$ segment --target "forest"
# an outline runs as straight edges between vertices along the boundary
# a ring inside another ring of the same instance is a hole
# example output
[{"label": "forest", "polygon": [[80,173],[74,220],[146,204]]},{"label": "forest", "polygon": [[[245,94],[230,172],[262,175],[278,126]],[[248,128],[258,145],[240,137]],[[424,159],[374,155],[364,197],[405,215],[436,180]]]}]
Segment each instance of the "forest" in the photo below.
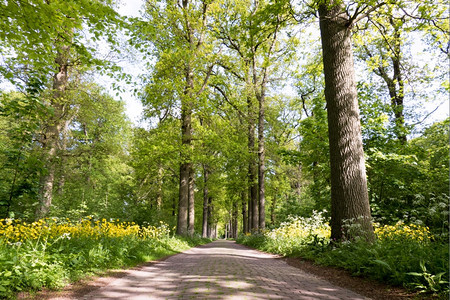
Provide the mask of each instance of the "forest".
[{"label": "forest", "polygon": [[[303,257],[328,265],[336,265],[355,273],[429,294],[448,294],[449,184],[449,125],[448,109],[449,81],[449,3],[442,0],[352,0],[143,0],[139,18],[119,14],[120,3],[113,0],[0,0],[0,297],[13,297],[18,291],[58,288],[88,272],[122,266],[159,257],[215,238],[228,238],[269,252]],[[134,124],[127,115],[123,93],[133,94],[143,105],[142,121]],[[123,67],[123,61],[144,66],[132,74]],[[102,78],[108,77],[109,86],[102,85]]]}]

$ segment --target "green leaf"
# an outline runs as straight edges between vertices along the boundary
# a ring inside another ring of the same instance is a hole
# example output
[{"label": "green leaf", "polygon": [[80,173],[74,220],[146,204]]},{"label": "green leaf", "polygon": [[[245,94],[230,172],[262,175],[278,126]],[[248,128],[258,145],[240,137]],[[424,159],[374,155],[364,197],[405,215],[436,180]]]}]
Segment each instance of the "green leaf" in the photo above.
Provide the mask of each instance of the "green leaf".
[{"label": "green leaf", "polygon": [[3,276],[5,277],[9,277],[13,274],[12,273],[11,271],[7,271],[3,273]]},{"label": "green leaf", "polygon": [[391,266],[387,263],[381,260],[374,260],[374,262],[385,267],[389,270],[392,270]]},{"label": "green leaf", "polygon": [[407,275],[418,276],[420,277],[423,276],[423,273],[411,272],[406,273]]}]

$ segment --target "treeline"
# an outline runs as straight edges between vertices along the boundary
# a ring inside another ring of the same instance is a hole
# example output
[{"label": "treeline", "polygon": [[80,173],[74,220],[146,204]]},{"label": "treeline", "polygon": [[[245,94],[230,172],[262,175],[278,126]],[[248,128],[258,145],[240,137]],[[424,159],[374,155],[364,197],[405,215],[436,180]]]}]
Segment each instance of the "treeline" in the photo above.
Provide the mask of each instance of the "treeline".
[{"label": "treeline", "polygon": [[[177,228],[177,234],[215,237],[226,229],[228,236],[235,237],[241,232],[253,232],[278,225],[290,215],[309,216],[315,210],[326,210],[331,220],[332,238],[341,239],[343,220],[353,219],[364,227],[368,239],[372,234],[371,216],[378,223],[391,224],[401,221],[428,226],[437,234],[448,236],[449,165],[448,118],[431,124],[427,117],[430,111],[447,97],[448,15],[445,5],[433,2],[358,3],[266,1],[186,1],[146,1],[141,18],[123,18],[118,15],[110,1],[7,2],[0,4],[1,55],[0,78],[13,84],[17,91],[1,93],[0,120],[0,217],[32,220],[48,216],[80,218],[90,215],[154,224],[162,220]],[[113,62],[102,59],[96,43],[100,40],[107,42],[117,57],[129,49],[142,52],[148,67],[141,75],[140,97],[149,127],[134,129],[125,116],[123,103],[114,99],[94,82],[99,73],[112,75],[124,81],[128,79]],[[121,30],[127,35],[126,47],[117,40]],[[419,56],[425,52],[434,59],[420,61]]]}]

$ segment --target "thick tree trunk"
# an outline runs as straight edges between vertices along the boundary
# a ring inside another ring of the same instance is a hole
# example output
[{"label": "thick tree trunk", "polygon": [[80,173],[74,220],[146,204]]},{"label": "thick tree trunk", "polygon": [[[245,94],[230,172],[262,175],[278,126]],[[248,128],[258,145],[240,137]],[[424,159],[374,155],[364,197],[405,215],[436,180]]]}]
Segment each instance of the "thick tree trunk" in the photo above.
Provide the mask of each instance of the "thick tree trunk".
[{"label": "thick tree trunk", "polygon": [[320,26],[322,43],[325,83],[325,95],[327,104],[330,153],[331,181],[331,240],[340,240],[345,237],[346,232],[342,225],[344,220],[355,220],[361,227],[360,235],[364,235],[368,239],[373,239],[373,231],[368,196],[363,148],[356,88],[351,41],[351,31],[348,27],[348,16],[337,1],[327,1],[319,6]]},{"label": "thick tree trunk", "polygon": [[50,105],[53,109],[53,114],[50,118],[42,143],[43,150],[45,154],[46,163],[45,164],[46,173],[40,177],[40,186],[39,204],[36,210],[35,216],[37,220],[44,217],[48,214],[52,203],[53,195],[53,189],[55,176],[58,141],[62,127],[61,121],[64,116],[64,109],[63,98],[68,82],[68,63],[70,52],[70,46],[62,46],[55,61],[58,67],[57,73],[53,77],[53,94],[50,100]]},{"label": "thick tree trunk", "polygon": [[[194,173],[192,159],[192,116],[194,92],[194,72],[191,59],[186,59],[184,71],[185,79],[185,84],[183,96],[181,100],[181,123],[182,147],[180,171],[179,212],[177,223],[177,234],[182,235],[194,235],[194,219],[195,215],[194,200]],[[194,30],[188,16],[191,3],[189,0],[182,0],[182,8],[185,28],[185,36],[188,46],[191,51],[201,44],[196,45]]]},{"label": "thick tree trunk", "polygon": [[40,192],[39,205],[36,211],[36,220],[43,218],[48,214],[52,203],[53,195],[53,189],[55,170],[55,164],[54,159],[56,150],[52,146],[47,153],[46,160],[47,158],[46,169],[46,174],[41,177],[40,184],[41,188]]}]

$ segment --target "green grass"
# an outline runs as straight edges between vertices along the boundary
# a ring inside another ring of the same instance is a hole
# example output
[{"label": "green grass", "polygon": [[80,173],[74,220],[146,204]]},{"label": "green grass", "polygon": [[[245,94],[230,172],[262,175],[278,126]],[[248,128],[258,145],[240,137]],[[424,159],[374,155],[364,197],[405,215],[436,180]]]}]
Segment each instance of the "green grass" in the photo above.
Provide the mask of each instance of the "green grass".
[{"label": "green grass", "polygon": [[22,243],[9,243],[0,239],[0,298],[13,299],[18,291],[35,291],[43,288],[58,289],[63,287],[67,284],[93,274],[97,274],[109,270],[134,266],[143,262],[159,259],[185,250],[197,245],[203,244],[211,241],[206,239],[173,237],[167,236],[156,239],[149,239],[143,240],[133,236],[117,237],[105,237],[98,239],[86,237],[82,238],[60,239],[51,241],[29,240]]}]

